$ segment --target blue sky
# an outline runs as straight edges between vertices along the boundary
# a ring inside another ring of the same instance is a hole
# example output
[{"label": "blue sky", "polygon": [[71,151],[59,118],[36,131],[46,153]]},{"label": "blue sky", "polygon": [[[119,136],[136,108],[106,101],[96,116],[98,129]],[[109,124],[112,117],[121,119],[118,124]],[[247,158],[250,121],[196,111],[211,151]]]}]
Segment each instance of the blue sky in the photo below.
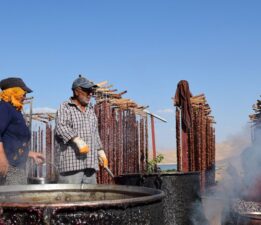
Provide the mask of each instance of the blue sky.
[{"label": "blue sky", "polygon": [[153,0],[109,1],[49,1],[7,1],[0,1],[0,78],[15,75],[22,77],[34,91],[34,106],[38,108],[43,107],[57,108],[59,104],[70,96],[71,83],[80,73],[97,82],[107,80],[120,91],[129,90],[124,97],[134,99],[137,103],[150,106],[151,111],[167,119],[168,123],[156,122],[157,147],[161,149],[168,149],[175,148],[175,122],[174,107],[171,98],[175,93],[177,83],[182,79],[188,80],[191,91],[194,95],[204,93],[212,109],[212,114],[216,120],[216,128],[217,142],[223,141],[231,135],[235,135],[243,129],[249,121],[248,115],[252,113],[252,105],[260,98],[261,90],[261,1],[257,0],[246,1],[234,0],[205,1],[197,0],[171,0],[157,1]]}]

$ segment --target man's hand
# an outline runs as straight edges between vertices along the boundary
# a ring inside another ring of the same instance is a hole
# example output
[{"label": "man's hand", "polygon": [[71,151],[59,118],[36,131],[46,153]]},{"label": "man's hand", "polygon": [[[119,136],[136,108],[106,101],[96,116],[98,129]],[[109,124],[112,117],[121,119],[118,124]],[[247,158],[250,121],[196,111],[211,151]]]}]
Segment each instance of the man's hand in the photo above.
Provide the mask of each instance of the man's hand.
[{"label": "man's hand", "polygon": [[100,165],[104,167],[104,168],[108,167],[108,160],[104,151],[105,150],[98,150],[98,155],[100,163]]},{"label": "man's hand", "polygon": [[74,142],[79,150],[79,151],[81,154],[85,154],[89,152],[89,150],[90,150],[88,145],[79,137],[75,137],[72,141]]},{"label": "man's hand", "polygon": [[1,176],[5,176],[7,174],[8,170],[9,164],[4,151],[3,143],[1,141],[0,143],[0,174]]},{"label": "man's hand", "polygon": [[45,158],[43,154],[38,152],[30,151],[29,150],[29,154],[28,156],[34,160],[37,165],[39,164],[43,164],[45,160]]}]

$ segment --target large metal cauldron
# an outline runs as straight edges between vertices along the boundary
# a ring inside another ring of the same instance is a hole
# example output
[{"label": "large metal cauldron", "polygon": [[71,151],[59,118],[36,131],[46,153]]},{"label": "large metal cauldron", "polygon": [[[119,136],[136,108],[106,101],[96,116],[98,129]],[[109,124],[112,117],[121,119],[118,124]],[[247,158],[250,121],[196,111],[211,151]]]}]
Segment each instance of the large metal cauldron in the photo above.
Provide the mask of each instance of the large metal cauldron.
[{"label": "large metal cauldron", "polygon": [[235,224],[240,225],[261,225],[261,203],[259,202],[250,201],[245,199],[238,199],[234,201],[232,207],[232,212],[233,210]]},{"label": "large metal cauldron", "polygon": [[[163,207],[164,223],[162,224],[169,225],[192,225],[191,217],[192,213],[193,203],[200,200],[199,196],[200,188],[200,174],[197,172],[181,173],[183,172],[174,172],[170,173],[146,174],[128,174],[117,177],[115,180],[117,184],[134,185],[148,187],[163,190],[166,196],[163,201]],[[197,224],[205,224],[200,222]]]},{"label": "large metal cauldron", "polygon": [[237,224],[238,225],[261,225],[261,213],[259,212],[246,212],[248,213],[240,214],[238,215]]},{"label": "large metal cauldron", "polygon": [[164,196],[163,192],[159,190],[147,188],[113,185],[88,185],[58,184],[46,184],[44,185],[31,185],[9,186],[0,186],[0,224],[11,225],[15,224],[20,225],[30,225],[35,224],[39,225],[43,224],[47,225],[88,225],[132,225],[136,224],[143,225],[157,225],[162,224],[162,200]]}]

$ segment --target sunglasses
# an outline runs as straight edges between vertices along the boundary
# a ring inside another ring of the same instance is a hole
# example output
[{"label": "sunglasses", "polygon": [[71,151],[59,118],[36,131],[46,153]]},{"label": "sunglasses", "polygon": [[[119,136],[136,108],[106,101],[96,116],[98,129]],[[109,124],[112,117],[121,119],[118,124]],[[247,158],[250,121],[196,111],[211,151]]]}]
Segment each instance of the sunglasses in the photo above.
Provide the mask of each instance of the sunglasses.
[{"label": "sunglasses", "polygon": [[86,89],[88,88],[81,88],[83,87],[79,88],[84,92],[88,94],[93,94],[94,92],[94,90],[90,88]]}]

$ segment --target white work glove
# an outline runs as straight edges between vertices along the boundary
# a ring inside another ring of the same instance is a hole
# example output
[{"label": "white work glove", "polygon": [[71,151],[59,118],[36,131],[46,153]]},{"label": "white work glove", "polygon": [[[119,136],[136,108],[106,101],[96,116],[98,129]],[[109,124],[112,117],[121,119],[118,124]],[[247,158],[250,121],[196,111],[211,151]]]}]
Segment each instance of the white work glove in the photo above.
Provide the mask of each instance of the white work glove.
[{"label": "white work glove", "polygon": [[101,166],[105,168],[108,167],[108,160],[104,151],[105,150],[98,150],[98,155],[100,163]]},{"label": "white work glove", "polygon": [[90,150],[88,145],[79,137],[75,137],[72,141],[74,142],[79,150],[79,151],[81,154],[85,154],[89,152],[89,150]]}]

